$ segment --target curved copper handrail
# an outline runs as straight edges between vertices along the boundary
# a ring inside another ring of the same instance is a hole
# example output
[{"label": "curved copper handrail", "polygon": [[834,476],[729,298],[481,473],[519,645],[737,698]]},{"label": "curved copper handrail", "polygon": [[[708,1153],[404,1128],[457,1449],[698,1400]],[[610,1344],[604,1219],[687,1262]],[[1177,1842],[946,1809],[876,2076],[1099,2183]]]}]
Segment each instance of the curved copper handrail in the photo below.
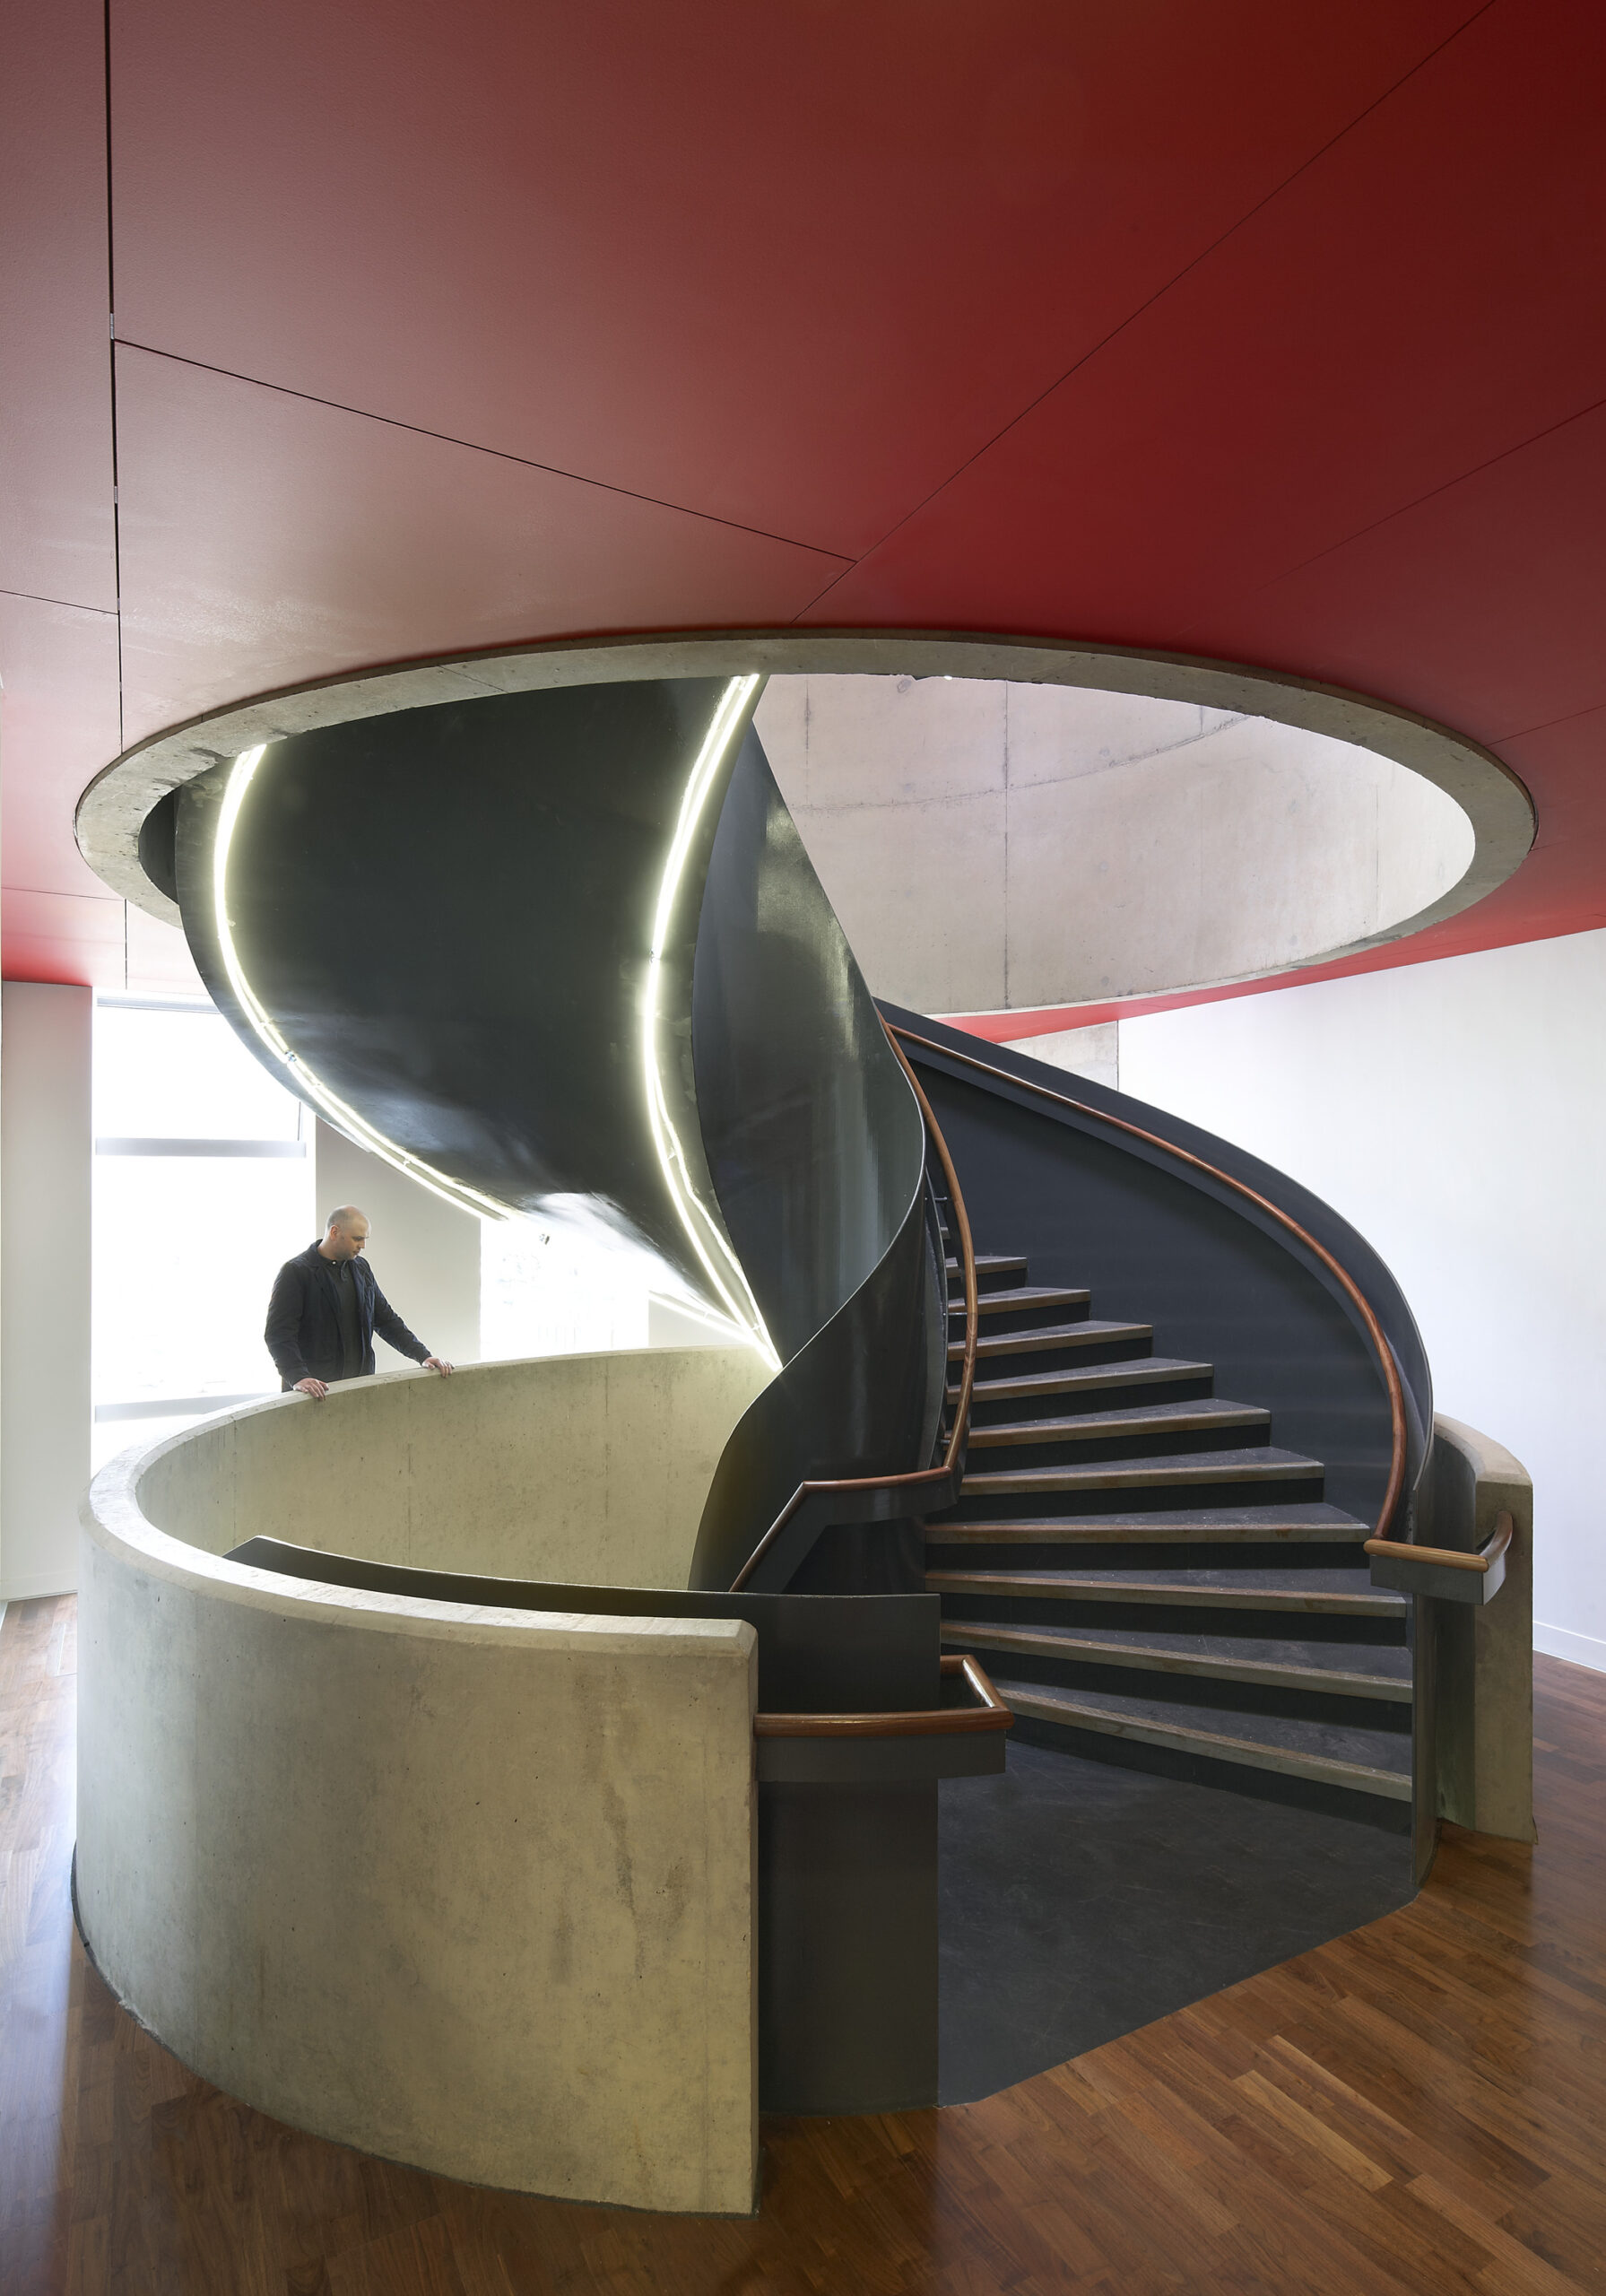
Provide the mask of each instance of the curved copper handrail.
[{"label": "curved copper handrail", "polygon": [[1497,1514],[1489,1544],[1478,1551],[1446,1550],[1374,1536],[1364,1542],[1364,1552],[1419,1563],[1486,1574],[1509,1548],[1515,1530],[1511,1512],[1503,1509]]},{"label": "curved copper handrail", "polygon": [[1008,1729],[1015,1719],[977,1661],[968,1654],[943,1654],[939,1661],[942,1675],[962,1674],[978,1703],[968,1708],[942,1708],[863,1714],[790,1714],[760,1712],[754,1715],[754,1733],[757,1736],[856,1738],[960,1734]]},{"label": "curved copper handrail", "polygon": [[[939,1057],[973,1068],[1008,1084],[1075,1110],[1097,1122],[1159,1149],[1178,1161],[1196,1169],[1257,1206],[1285,1228],[1334,1275],[1358,1311],[1383,1374],[1391,1415],[1391,1463],[1384,1500],[1374,1527],[1374,1536],[1382,1537],[1398,1505],[1406,1472],[1407,1438],[1402,1388],[1393,1355],[1374,1310],[1352,1278],[1332,1254],[1285,1211],[1256,1191],[1198,1156],[1133,1123],[925,1037],[898,1023],[884,1022],[897,1036]],[[1410,1546],[1406,1551],[1419,1556],[1420,1551]]]},{"label": "curved copper handrail", "polygon": [[[978,1318],[975,1257],[970,1228],[954,1165],[926,1096],[890,1023],[882,1019],[883,1031],[914,1091],[927,1135],[935,1148],[946,1184],[957,1229],[965,1298],[966,1330],[960,1383],[943,1462],[938,1467],[865,1477],[806,1480],[800,1484],[733,1580],[730,1592],[739,1591],[748,1583],[754,1570],[805,1500],[815,1493],[898,1491],[913,1495],[950,1487],[961,1458],[968,1429],[975,1373]],[[946,1268],[944,1272],[945,1340],[947,1329]]]}]

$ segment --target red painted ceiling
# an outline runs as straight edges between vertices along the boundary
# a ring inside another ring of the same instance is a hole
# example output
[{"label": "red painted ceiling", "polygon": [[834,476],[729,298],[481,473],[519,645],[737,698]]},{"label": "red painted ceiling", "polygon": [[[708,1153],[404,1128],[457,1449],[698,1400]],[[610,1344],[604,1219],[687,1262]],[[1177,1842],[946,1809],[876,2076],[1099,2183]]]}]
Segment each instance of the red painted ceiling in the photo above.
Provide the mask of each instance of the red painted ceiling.
[{"label": "red painted ceiling", "polygon": [[4,969],[9,977],[117,982],[161,961],[74,852],[70,819],[82,786],[126,741],[250,691],[407,656],[583,632],[789,623],[1019,631],[1220,656],[1349,684],[1445,720],[1506,757],[1539,802],[1539,844],[1514,881],[1475,909],[1375,964],[1606,923],[1606,12],[1553,0],[1359,0],[1323,11],[1250,0],[1126,0],[1120,8],[1005,0],[983,12],[947,0],[682,0],[682,5],[421,0],[57,0],[13,15],[3,86],[4,428],[0,465],[0,675],[4,676]]}]

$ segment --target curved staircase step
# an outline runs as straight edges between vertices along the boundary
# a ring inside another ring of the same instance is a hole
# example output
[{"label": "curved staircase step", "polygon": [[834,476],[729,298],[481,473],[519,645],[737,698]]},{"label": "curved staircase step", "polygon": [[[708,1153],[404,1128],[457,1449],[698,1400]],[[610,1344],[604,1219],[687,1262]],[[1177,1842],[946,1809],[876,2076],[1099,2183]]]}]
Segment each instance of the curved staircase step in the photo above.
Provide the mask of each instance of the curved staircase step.
[{"label": "curved staircase step", "polygon": [[973,1571],[936,1569],[925,1572],[926,1590],[962,1596],[1011,1596],[1083,1603],[1116,1603],[1203,1610],[1237,1610],[1403,1621],[1408,1597],[1371,1587],[1361,1571],[1169,1571],[1150,1569],[1124,1571],[1039,1570]]},{"label": "curved staircase step", "polygon": [[930,1521],[925,1529],[927,1548],[976,1545],[1236,1544],[1253,1542],[1301,1544],[1359,1542],[1371,1535],[1371,1526],[1333,1505],[1315,1503],[1027,1518],[1018,1520]]},{"label": "curved staircase step", "polygon": [[1129,1631],[1016,1626],[992,1621],[943,1620],[942,1641],[959,1648],[1020,1653],[1072,1664],[1336,1696],[1410,1704],[1412,1693],[1409,1651],[1398,1645],[1369,1649],[1365,1670],[1353,1666],[1357,1645],[1273,1643],[1238,1638],[1153,1632],[1134,1639]]},{"label": "curved staircase step", "polygon": [[1270,1716],[1234,1715],[1231,1735],[1219,1729],[1220,1709],[1180,1707],[1101,1692],[1063,1692],[994,1675],[995,1688],[1015,1714],[1074,1732],[1088,1732],[1344,1788],[1385,1800],[1411,1801],[1410,1735],[1354,1729]]},{"label": "curved staircase step", "polygon": [[[1023,1282],[1029,1273],[1029,1264],[1025,1256],[976,1253],[974,1261],[978,1284],[1000,1284],[1005,1277],[1012,1277]],[[958,1282],[960,1274],[960,1263],[956,1257],[950,1256],[945,1262],[946,1271],[951,1285]]]},{"label": "curved staircase step", "polygon": [[[1151,1325],[1120,1321],[1087,1319],[1068,1324],[1047,1325],[1001,1334],[979,1334],[977,1347],[978,1359],[1074,1347],[1128,1344],[1138,1345],[1152,1341]],[[961,1359],[964,1352],[962,1341],[951,1340],[948,1352],[951,1361]]]},{"label": "curved staircase step", "polygon": [[1023,1496],[1063,1491],[1172,1486],[1210,1483],[1241,1483],[1256,1482],[1322,1481],[1324,1471],[1322,1462],[1267,1446],[1246,1449],[1225,1450],[1053,1466],[991,1471],[976,1475],[966,1473],[961,1487],[961,1499],[985,1496]]},{"label": "curved staircase step", "polygon": [[1047,1418],[972,1425],[968,1435],[969,1450],[1020,1445],[1103,1440],[1124,1435],[1138,1437],[1221,1428],[1270,1428],[1271,1413],[1265,1407],[1202,1397],[1194,1401],[1141,1405],[1063,1418]]},{"label": "curved staircase step", "polygon": [[[1073,1398],[1084,1393],[1097,1393],[1112,1388],[1173,1384],[1186,1380],[1208,1379],[1213,1376],[1212,1365],[1179,1359],[1148,1357],[1017,1377],[978,1379],[973,1388],[973,1405],[980,1405],[1055,1396]],[[949,1387],[948,1401],[958,1401],[958,1387]],[[1071,1326],[1079,1332],[1088,1326]]]},{"label": "curved staircase step", "polygon": [[[1023,1285],[990,1291],[978,1290],[977,1300],[978,1314],[983,1317],[1043,1312],[1086,1304],[1092,1295],[1086,1287]],[[951,1293],[949,1309],[951,1317],[962,1316],[966,1307],[962,1294],[956,1298]]]}]

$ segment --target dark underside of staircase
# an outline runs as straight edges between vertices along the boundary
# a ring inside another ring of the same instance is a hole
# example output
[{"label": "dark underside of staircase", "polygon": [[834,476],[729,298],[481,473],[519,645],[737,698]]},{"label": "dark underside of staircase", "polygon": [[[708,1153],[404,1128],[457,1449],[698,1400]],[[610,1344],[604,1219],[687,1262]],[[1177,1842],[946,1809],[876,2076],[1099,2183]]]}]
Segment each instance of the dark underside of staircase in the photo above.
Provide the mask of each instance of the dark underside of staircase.
[{"label": "dark underside of staircase", "polygon": [[[927,1586],[942,1596],[943,1646],[977,1654],[1017,1717],[1006,1775],[943,1787],[943,2100],[983,2094],[1378,1915],[1410,1897],[1412,1684],[1406,1600],[1371,1587],[1362,1544],[1371,1526],[1324,1500],[1323,1462],[1278,1447],[1267,1410],[1216,1396],[1211,1364],[1157,1355],[1148,1325],[1099,1320],[1086,1290],[1032,1285],[1023,1257],[978,1256],[979,1337],[967,1470],[958,1505],[925,1526]],[[951,1326],[951,1363],[962,1355],[962,1301]]]}]

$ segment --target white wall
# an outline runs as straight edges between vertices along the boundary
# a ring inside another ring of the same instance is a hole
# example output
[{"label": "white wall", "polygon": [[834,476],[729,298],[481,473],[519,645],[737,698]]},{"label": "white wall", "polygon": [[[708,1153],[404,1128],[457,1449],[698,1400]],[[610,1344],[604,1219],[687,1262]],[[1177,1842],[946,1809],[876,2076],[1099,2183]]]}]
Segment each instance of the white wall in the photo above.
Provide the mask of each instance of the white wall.
[{"label": "white wall", "polygon": [[1418,1318],[1433,1370],[1437,1408],[1479,1429],[1515,1453],[1534,1480],[1534,1640],[1541,1650],[1606,1670],[1606,1478],[1602,1474],[1606,1349],[1606,933],[1598,931],[1121,1022],[1121,1088],[1234,1140],[1315,1189],[1365,1233],[1392,1266]]},{"label": "white wall", "polygon": [[[454,1362],[469,1363],[481,1360],[481,1223],[478,1218],[444,1201],[318,1120],[315,1135],[317,1222],[319,1231],[331,1209],[351,1203],[366,1212],[373,1235],[366,1254],[381,1290],[405,1323],[435,1352]],[[376,1341],[377,1366],[382,1370],[405,1361]]]},{"label": "white wall", "polygon": [[4,1402],[0,1408],[0,1599],[22,1599],[74,1589],[77,1584],[78,1505],[90,1473],[91,1399],[91,1053],[92,993],[77,987],[6,982],[0,1032],[0,1355],[4,1366]]}]

